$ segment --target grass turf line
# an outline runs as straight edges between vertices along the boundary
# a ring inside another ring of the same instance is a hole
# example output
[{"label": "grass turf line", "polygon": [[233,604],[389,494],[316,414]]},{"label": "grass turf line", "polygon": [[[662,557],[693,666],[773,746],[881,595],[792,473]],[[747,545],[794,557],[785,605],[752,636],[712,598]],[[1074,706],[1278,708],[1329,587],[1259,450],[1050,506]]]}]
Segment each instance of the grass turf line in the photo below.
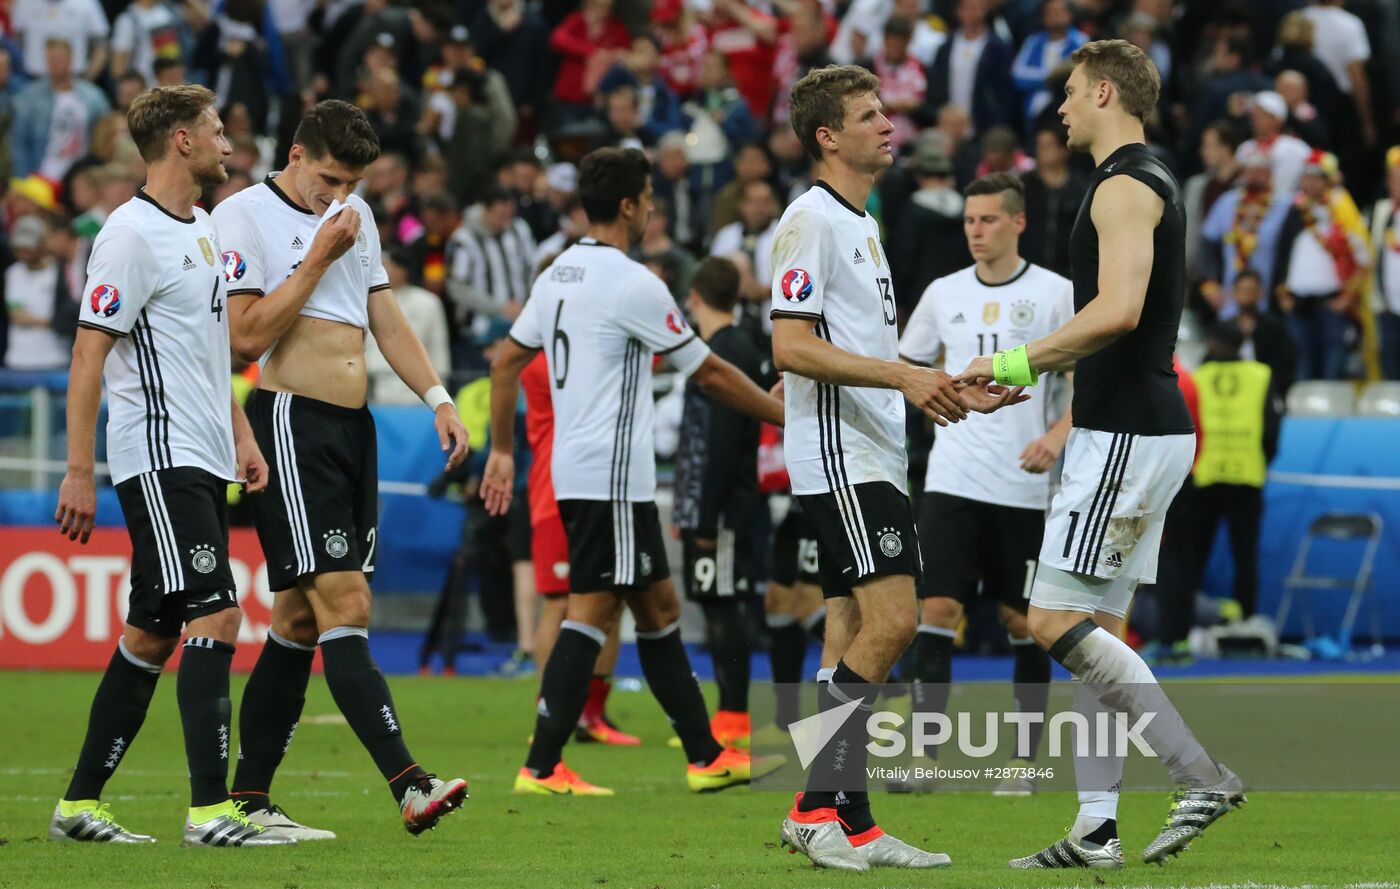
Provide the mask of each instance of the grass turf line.
[{"label": "grass turf line", "polygon": [[[621,725],[645,738],[644,747],[623,749],[570,744],[566,759],[585,779],[616,788],[611,799],[525,797],[509,792],[533,723],[533,680],[391,679],[407,741],[423,765],[445,777],[465,775],[473,798],[435,831],[415,839],[403,832],[392,797],[348,727],[331,720],[303,720],[273,795],[298,820],[337,831],[341,839],[287,849],[229,850],[181,849],[179,838],[188,792],[172,676],[163,677],[146,723],[105,794],[123,825],[159,837],[156,847],[98,847],[45,841],[48,817],[68,782],[97,674],[0,672],[0,699],[7,703],[0,738],[0,888],[117,886],[201,889],[407,887],[709,887],[1001,887],[1336,886],[1394,881],[1400,872],[1400,853],[1392,842],[1400,793],[1259,793],[1166,867],[1144,866],[1137,857],[1166,814],[1164,794],[1127,793],[1119,815],[1129,867],[1106,875],[1083,871],[1011,872],[1004,862],[1052,843],[1074,818],[1074,795],[1058,791],[1020,800],[959,792],[920,797],[875,795],[880,824],[906,840],[953,856],[953,869],[922,873],[882,870],[864,876],[819,872],[777,848],[778,827],[790,800],[778,793],[739,789],[700,797],[685,790],[683,756],[663,743],[669,734],[664,716],[649,694],[614,693],[611,710]],[[313,677],[306,715],[335,713],[323,680]]]}]

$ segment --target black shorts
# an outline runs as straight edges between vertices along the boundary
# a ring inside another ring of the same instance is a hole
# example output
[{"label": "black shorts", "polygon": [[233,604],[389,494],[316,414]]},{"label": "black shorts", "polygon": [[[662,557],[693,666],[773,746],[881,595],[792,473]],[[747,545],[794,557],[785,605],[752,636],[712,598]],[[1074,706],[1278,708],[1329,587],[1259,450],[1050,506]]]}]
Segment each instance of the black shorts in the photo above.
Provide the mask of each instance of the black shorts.
[{"label": "black shorts", "polygon": [[657,508],[654,502],[562,500],[558,504],[568,541],[570,593],[608,592],[641,588],[669,577],[670,572]]},{"label": "black shorts", "polygon": [[132,545],[128,623],[161,636],[178,638],[186,622],[238,605],[228,554],[227,481],[197,467],[177,467],[139,474],[115,486]]},{"label": "black shorts", "polygon": [[301,577],[340,570],[373,573],[378,509],[376,428],[368,408],[352,409],[286,393],[258,389],[250,396],[247,412],[257,442],[271,470],[268,489],[252,499],[255,524],[267,562],[269,588],[276,591],[293,588]]},{"label": "black shorts", "polygon": [[978,593],[979,581],[983,595],[1025,613],[1045,527],[1045,511],[993,504],[931,491],[921,497],[918,525],[924,563],[930,567],[918,589],[919,598],[948,597],[967,605]]},{"label": "black shorts", "polygon": [[682,546],[684,561],[684,584],[686,598],[694,601],[750,595],[754,589],[751,579],[751,556],[748,535],[738,534],[722,522],[718,530],[714,549],[702,551],[696,544],[697,533],[689,530],[682,531]]},{"label": "black shorts", "polygon": [[811,521],[795,502],[774,533],[773,550],[772,581],[789,587],[798,581],[815,585],[820,583],[819,566],[819,545],[816,530]]},{"label": "black shorts", "polygon": [[889,482],[871,482],[852,485],[836,492],[798,496],[802,509],[810,518],[820,543],[819,568],[824,599],[851,596],[854,585],[869,578],[887,575],[909,575],[918,580],[923,572],[911,503],[909,497]]}]

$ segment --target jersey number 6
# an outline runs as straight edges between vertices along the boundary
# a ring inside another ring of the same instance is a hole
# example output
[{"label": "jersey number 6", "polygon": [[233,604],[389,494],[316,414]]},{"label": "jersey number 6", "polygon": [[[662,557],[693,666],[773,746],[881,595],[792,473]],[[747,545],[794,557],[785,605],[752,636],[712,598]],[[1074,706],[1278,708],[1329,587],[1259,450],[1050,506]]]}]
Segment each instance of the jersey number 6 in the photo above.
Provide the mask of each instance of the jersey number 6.
[{"label": "jersey number 6", "polygon": [[557,306],[551,348],[551,355],[554,372],[554,381],[557,389],[562,389],[566,382],[568,370],[570,349],[568,335],[561,329],[560,324],[564,304],[562,300]]}]

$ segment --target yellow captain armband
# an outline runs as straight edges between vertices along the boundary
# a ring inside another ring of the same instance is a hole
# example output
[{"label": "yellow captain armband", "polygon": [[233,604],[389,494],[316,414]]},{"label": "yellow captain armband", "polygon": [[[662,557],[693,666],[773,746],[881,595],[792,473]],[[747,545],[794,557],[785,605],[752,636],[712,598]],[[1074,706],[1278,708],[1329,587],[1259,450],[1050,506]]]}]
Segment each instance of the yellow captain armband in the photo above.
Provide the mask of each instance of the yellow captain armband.
[{"label": "yellow captain armband", "polygon": [[995,380],[998,384],[1010,386],[1034,386],[1038,381],[1038,375],[1030,366],[1027,353],[1027,346],[1023,344],[1014,348],[996,352],[993,357],[993,364]]}]

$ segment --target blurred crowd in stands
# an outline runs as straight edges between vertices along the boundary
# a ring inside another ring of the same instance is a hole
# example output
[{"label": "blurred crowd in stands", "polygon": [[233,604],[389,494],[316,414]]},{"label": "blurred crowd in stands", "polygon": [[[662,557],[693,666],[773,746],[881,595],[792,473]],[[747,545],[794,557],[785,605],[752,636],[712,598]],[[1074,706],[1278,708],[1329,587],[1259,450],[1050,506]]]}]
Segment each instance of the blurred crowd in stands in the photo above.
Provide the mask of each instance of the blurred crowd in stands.
[{"label": "blurred crowd in stands", "polygon": [[[641,146],[653,156],[657,212],[636,252],[683,298],[696,257],[721,253],[739,261],[750,322],[763,327],[772,232],[786,202],[808,185],[808,161],[786,122],[788,89],[806,70],[835,62],[865,65],[879,76],[901,159],[879,184],[870,206],[883,225],[901,309],[906,316],[929,281],[969,263],[961,235],[961,186],[989,171],[1016,171],[1027,183],[1026,257],[1067,273],[1067,241],[1091,161],[1068,151],[1056,111],[1071,51],[1088,40],[1118,35],[1139,45],[1156,61],[1165,86],[1148,137],[1184,182],[1190,218],[1191,320],[1199,332],[1222,320],[1239,328],[1247,356],[1269,363],[1277,380],[1400,377],[1400,149],[1392,149],[1400,119],[1400,11],[1387,0],[745,0],[216,0],[0,0],[0,183],[6,184],[0,251],[5,296],[0,351],[7,368],[65,367],[88,247],[107,215],[137,189],[144,173],[123,118],[131,99],[149,86],[192,81],[215,89],[233,148],[229,183],[204,197],[206,207],[278,170],[301,112],[322,97],[344,97],[365,108],[384,149],[359,186],[375,213],[397,291],[445,374],[479,373],[493,319],[514,319],[528,293],[534,269],[585,225],[574,191],[577,159],[597,145]],[[388,372],[376,375],[375,401],[412,400]]]}]

